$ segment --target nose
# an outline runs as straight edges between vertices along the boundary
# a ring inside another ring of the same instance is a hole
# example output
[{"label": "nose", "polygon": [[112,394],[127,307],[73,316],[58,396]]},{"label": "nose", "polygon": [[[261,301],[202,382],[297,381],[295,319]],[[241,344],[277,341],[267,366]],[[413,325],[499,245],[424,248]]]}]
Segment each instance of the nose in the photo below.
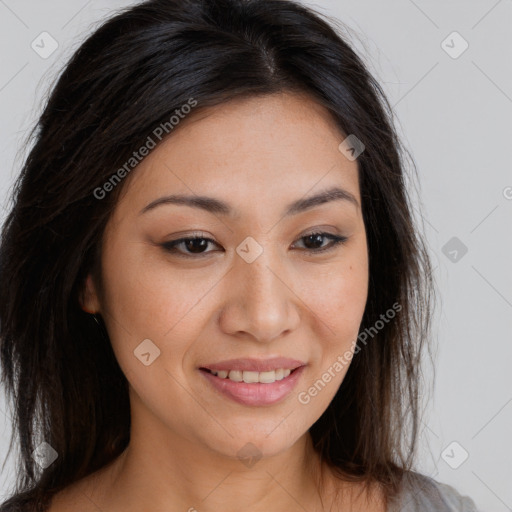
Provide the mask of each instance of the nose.
[{"label": "nose", "polygon": [[254,261],[249,263],[237,257],[224,285],[226,298],[219,319],[220,327],[225,333],[239,337],[248,337],[258,342],[267,343],[293,331],[297,328],[300,322],[300,300],[294,292],[290,280],[289,272],[285,272],[284,265],[279,264],[277,257],[272,257],[266,250]]}]

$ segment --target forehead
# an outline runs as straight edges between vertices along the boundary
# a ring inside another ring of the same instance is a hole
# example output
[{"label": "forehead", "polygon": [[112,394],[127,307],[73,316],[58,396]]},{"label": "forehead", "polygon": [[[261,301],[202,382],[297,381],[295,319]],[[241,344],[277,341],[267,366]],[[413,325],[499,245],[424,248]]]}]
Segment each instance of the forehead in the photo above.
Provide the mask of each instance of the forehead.
[{"label": "forehead", "polygon": [[175,131],[147,155],[127,179],[120,202],[143,208],[151,201],[163,195],[175,193],[223,198],[241,211],[247,202],[288,204],[306,194],[336,186],[342,187],[360,201],[357,162],[348,160],[337,148],[345,137],[327,110],[306,95],[285,93],[236,100],[199,111],[184,119]]}]

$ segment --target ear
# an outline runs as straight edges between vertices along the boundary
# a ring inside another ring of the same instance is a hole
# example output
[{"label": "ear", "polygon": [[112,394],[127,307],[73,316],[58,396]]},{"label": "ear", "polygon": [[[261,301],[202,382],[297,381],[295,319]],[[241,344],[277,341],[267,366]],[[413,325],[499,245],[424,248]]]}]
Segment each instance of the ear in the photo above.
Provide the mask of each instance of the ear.
[{"label": "ear", "polygon": [[96,313],[100,310],[100,306],[97,291],[91,274],[89,274],[86,279],[79,300],[81,308],[86,312],[92,314]]}]

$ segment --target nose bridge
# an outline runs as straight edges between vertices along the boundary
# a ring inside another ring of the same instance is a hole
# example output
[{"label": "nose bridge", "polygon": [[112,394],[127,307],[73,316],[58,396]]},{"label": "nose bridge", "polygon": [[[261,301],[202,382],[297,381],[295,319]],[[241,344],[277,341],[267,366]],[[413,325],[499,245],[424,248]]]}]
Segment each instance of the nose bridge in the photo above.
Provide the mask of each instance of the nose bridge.
[{"label": "nose bridge", "polygon": [[244,298],[249,299],[247,303],[255,303],[259,305],[269,304],[277,300],[280,300],[278,296],[282,294],[282,290],[280,289],[283,285],[276,275],[279,271],[279,265],[275,265],[276,258],[270,258],[270,251],[266,251],[251,263],[243,262],[238,262],[238,270],[245,288]]},{"label": "nose bridge", "polygon": [[280,267],[279,256],[275,247],[272,243],[269,237],[259,237],[257,242],[254,238],[248,236],[237,248],[237,257],[234,263],[236,276],[244,283],[244,288],[248,294],[252,294],[254,299],[270,298],[273,293],[278,291],[278,282],[282,285],[276,277],[275,273],[280,271]]},{"label": "nose bridge", "polygon": [[244,332],[250,334],[259,341],[269,341],[277,337],[285,331],[294,329],[297,325],[298,315],[293,303],[293,293],[285,284],[286,280],[282,266],[279,262],[277,253],[266,246],[264,250],[252,261],[244,259],[243,254],[236,257],[228,286],[228,300],[224,306],[223,321],[224,328],[233,334],[237,332]]}]

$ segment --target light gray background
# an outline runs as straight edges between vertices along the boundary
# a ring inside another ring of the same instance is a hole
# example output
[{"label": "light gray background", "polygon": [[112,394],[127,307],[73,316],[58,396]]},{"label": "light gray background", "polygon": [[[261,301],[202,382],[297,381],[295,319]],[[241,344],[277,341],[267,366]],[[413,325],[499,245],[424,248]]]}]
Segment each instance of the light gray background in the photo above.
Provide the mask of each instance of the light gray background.
[{"label": "light gray background", "polygon": [[[510,367],[512,360],[512,177],[510,149],[512,145],[512,0],[413,0],[319,0],[307,4],[346,23],[353,31],[355,45],[385,89],[394,108],[401,133],[418,166],[421,187],[416,210],[423,220],[441,298],[435,331],[437,339],[436,379],[427,409],[418,469],[472,497],[482,511],[497,512],[512,511],[512,379]],[[13,177],[19,172],[23,156],[20,145],[40,111],[45,94],[60,68],[85,37],[113,10],[135,3],[117,0],[48,0],[0,0],[1,55],[0,80],[0,153],[0,199],[4,206]],[[44,60],[30,46],[44,30],[50,33],[60,45],[53,54]],[[1,396],[0,403],[0,463],[5,456],[9,431],[8,411]],[[455,253],[444,255],[443,248],[452,237],[457,237],[469,250],[454,263]],[[0,477],[0,499],[13,481],[13,462],[10,458]],[[452,57],[465,43],[451,32],[456,31],[470,46],[459,57]],[[462,464],[463,449],[470,455]],[[425,372],[428,380],[431,376],[428,366]]]}]

